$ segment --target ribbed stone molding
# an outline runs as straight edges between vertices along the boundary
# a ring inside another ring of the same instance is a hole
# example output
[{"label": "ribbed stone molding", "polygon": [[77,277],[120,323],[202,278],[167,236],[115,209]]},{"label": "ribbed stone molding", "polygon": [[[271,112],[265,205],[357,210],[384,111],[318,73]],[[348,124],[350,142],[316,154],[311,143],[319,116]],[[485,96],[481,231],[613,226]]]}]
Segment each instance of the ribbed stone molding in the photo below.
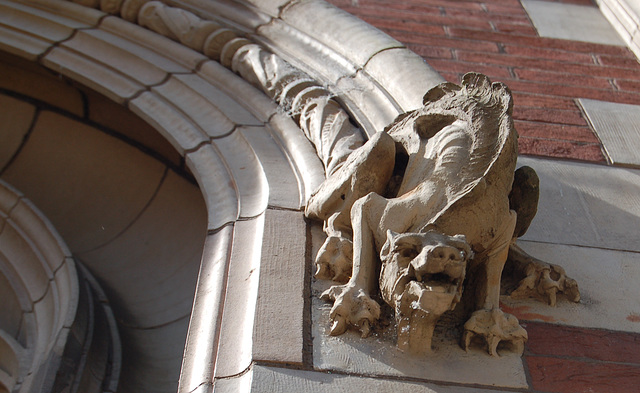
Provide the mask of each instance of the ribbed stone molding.
[{"label": "ribbed stone molding", "polygon": [[[171,25],[183,9],[200,19],[204,30],[217,30],[219,35],[185,39],[137,18],[147,0],[82,0],[77,4],[54,0],[0,1],[0,23],[4,29],[0,39],[0,49],[41,64],[95,90],[131,110],[158,130],[184,158],[199,184],[207,205],[209,230],[204,249],[180,379],[179,392],[212,392],[216,381],[230,391],[244,390],[242,382],[250,376],[255,359],[271,361],[273,347],[258,340],[272,336],[273,330],[254,331],[255,307],[269,307],[260,302],[259,291],[275,285],[275,277],[283,283],[294,282],[287,291],[300,299],[291,314],[302,320],[304,283],[300,269],[281,269],[280,244],[271,244],[292,222],[305,227],[300,210],[324,176],[324,168],[295,120],[273,100],[226,68],[239,48],[252,42],[262,46],[309,76],[315,85],[327,90],[348,112],[357,126],[369,135],[383,128],[399,114],[421,106],[423,93],[443,80],[422,59],[376,29],[322,1],[237,1],[181,0],[164,2],[175,9],[163,15]],[[296,250],[286,262],[302,266],[305,248]],[[292,355],[280,361],[292,363],[302,362],[302,355]],[[273,209],[285,209],[289,214],[273,214]],[[272,275],[263,270],[267,265],[275,269]],[[259,321],[269,320],[258,312]],[[296,342],[303,343],[301,330]],[[260,279],[254,272],[260,269]]]},{"label": "ribbed stone molding", "polygon": [[50,390],[60,366],[65,346],[78,308],[79,292],[77,273],[70,251],[46,218],[20,193],[4,182],[0,180],[0,280],[5,281],[0,285],[2,316],[0,330],[0,387],[12,392],[37,392]]}]

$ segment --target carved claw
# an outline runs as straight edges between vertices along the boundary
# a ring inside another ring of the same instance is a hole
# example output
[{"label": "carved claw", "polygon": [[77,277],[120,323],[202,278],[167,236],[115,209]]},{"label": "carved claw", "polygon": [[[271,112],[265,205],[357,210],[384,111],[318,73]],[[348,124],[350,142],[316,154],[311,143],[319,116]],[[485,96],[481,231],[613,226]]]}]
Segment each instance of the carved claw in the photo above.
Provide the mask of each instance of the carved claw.
[{"label": "carved claw", "polygon": [[342,317],[338,316],[334,319],[332,326],[330,330],[330,334],[331,336],[335,336],[343,334],[347,329],[347,326],[346,319]]},{"label": "carved claw", "polygon": [[498,356],[497,347],[502,342],[506,342],[510,343],[511,350],[517,354],[522,355],[527,337],[527,333],[519,324],[517,318],[512,315],[507,314],[496,308],[491,310],[479,310],[473,313],[471,317],[464,325],[464,331],[462,339],[465,351],[468,351],[471,343],[474,338],[479,337],[483,338],[487,345],[487,351],[492,356]]},{"label": "carved claw", "polygon": [[372,299],[361,289],[353,285],[348,284],[333,286],[326,291],[321,295],[321,299],[326,300],[333,300],[334,304],[330,313],[330,317],[333,322],[330,331],[330,335],[335,336],[343,334],[350,326],[360,331],[363,338],[368,337],[371,332],[371,325],[380,318],[380,305]]},{"label": "carved claw", "polygon": [[580,296],[577,282],[566,275],[565,271],[562,267],[544,262],[529,255],[517,245],[515,243],[511,245],[509,253],[509,259],[524,278],[521,279],[517,287],[510,295],[512,299],[537,298],[546,302],[551,306],[556,306],[558,294],[564,294],[571,302],[579,302]]},{"label": "carved claw", "polygon": [[370,327],[370,323],[368,319],[363,319],[359,324],[361,332],[361,337],[364,338],[368,337],[370,334],[371,329]]},{"label": "carved claw", "polygon": [[316,258],[316,272],[315,276],[320,279],[328,279],[345,284],[350,278],[352,270],[352,242],[346,238],[334,236],[330,236],[325,241]]}]

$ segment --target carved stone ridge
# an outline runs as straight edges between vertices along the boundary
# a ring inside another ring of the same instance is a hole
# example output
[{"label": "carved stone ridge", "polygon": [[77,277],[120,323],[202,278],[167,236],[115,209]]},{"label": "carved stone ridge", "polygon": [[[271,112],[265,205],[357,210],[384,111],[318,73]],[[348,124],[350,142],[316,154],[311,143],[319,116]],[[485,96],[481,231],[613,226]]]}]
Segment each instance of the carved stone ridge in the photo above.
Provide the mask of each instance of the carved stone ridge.
[{"label": "carved stone ridge", "polygon": [[293,118],[316,149],[319,157],[323,163],[327,175],[331,175],[344,162],[351,152],[361,146],[364,142],[363,132],[352,122],[349,115],[328,90],[316,82],[308,75],[274,54],[231,29],[200,17],[186,10],[168,5],[156,0],[104,0],[88,2],[81,0],[74,0],[84,5],[98,8],[107,13],[118,15],[128,21],[139,25],[180,43],[205,55],[237,73],[244,79],[262,91],[277,103],[281,109]]}]

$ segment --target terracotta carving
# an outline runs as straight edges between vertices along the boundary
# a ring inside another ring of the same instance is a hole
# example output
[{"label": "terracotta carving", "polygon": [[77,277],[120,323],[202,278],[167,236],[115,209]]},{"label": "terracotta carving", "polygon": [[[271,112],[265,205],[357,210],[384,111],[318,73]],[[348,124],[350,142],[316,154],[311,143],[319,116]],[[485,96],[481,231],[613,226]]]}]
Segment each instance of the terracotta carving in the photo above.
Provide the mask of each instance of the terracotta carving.
[{"label": "terracotta carving", "polygon": [[571,300],[579,300],[579,294],[574,281],[563,276],[551,284],[546,278],[559,268],[533,259],[515,245],[515,238],[525,232],[537,208],[537,179],[527,175],[532,169],[520,169],[513,183],[517,154],[517,136],[511,116],[512,98],[508,88],[500,83],[491,83],[485,75],[471,73],[464,76],[461,86],[445,82],[425,94],[423,107],[399,117],[395,122],[352,153],[343,165],[329,176],[307,203],[306,216],[324,221],[328,237],[317,257],[317,277],[343,282],[326,291],[321,297],[334,302],[330,315],[333,321],[331,335],[340,335],[349,328],[358,329],[366,337],[380,316],[380,306],[373,298],[378,293],[395,310],[399,348],[416,353],[429,353],[435,324],[442,314],[459,306],[468,316],[461,342],[466,350],[477,337],[486,342],[489,354],[496,355],[498,344],[522,353],[527,335],[515,317],[501,311],[499,305],[501,276],[510,252],[517,261],[515,269],[524,278],[515,291],[516,295],[529,296],[533,293],[545,296],[553,303],[557,293],[566,292]]}]

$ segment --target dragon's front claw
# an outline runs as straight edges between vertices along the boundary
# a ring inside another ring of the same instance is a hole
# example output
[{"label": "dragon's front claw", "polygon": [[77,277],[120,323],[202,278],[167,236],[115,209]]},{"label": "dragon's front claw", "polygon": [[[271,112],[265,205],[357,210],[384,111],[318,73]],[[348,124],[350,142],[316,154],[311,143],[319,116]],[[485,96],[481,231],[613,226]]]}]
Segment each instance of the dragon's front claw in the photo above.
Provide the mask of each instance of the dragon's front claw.
[{"label": "dragon's front claw", "polygon": [[333,321],[332,326],[330,331],[330,335],[334,336],[343,334],[349,327],[355,328],[361,332],[362,337],[366,337],[370,334],[372,325],[380,318],[380,305],[375,301],[362,289],[350,284],[332,286],[320,296],[322,300],[333,300],[334,304],[330,313],[330,317]]}]

